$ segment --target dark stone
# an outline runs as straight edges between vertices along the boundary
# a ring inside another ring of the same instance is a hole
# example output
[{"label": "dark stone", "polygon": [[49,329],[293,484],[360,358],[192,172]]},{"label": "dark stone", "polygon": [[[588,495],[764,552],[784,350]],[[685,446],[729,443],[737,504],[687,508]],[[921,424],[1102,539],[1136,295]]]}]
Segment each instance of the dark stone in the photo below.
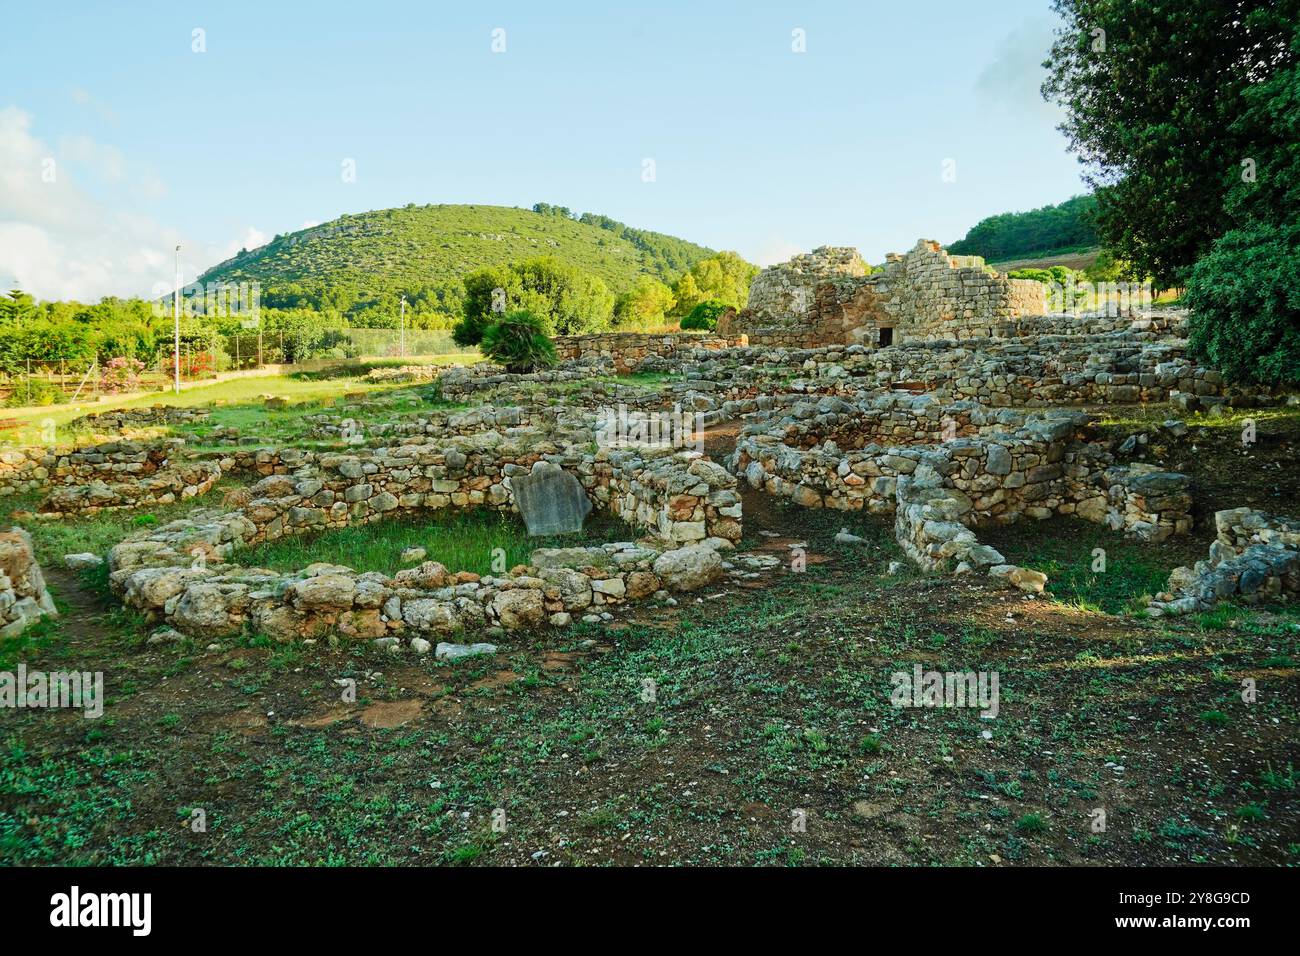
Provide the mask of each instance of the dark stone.
[{"label": "dark stone", "polygon": [[1190,480],[1186,475],[1169,472],[1153,472],[1134,477],[1129,481],[1130,489],[1135,493],[1152,496],[1181,494],[1189,487]]},{"label": "dark stone", "polygon": [[511,489],[517,506],[522,514],[530,536],[541,536],[579,532],[592,506],[581,484],[574,475],[549,462],[539,461],[529,474],[511,478]]}]

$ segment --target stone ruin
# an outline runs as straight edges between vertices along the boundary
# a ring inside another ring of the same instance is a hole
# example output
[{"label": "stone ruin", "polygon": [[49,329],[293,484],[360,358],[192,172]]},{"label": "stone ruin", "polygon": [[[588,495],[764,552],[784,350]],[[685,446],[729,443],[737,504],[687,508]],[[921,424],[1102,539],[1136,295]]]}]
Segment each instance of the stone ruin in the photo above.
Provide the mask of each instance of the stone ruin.
[{"label": "stone ruin", "polygon": [[780,401],[771,411],[751,414],[728,466],[752,487],[808,507],[894,515],[896,537],[905,554],[930,571],[984,571],[1003,578],[1016,570],[993,548],[979,544],[975,532],[980,527],[1068,514],[1123,530],[1142,540],[1157,542],[1192,530],[1187,477],[1138,464],[1122,465],[1093,432],[1090,415],[1060,410],[1035,415],[966,401],[944,406],[929,396],[888,394],[851,401],[831,396]]},{"label": "stone ruin", "polygon": [[1220,511],[1215,514],[1216,539],[1210,546],[1208,557],[1191,567],[1179,567],[1170,574],[1167,592],[1157,595],[1147,611],[1154,616],[1210,611],[1220,600],[1233,599],[1249,603],[1300,595],[1300,519],[1277,516],[1244,507]]},{"label": "stone ruin", "polygon": [[[110,585],[126,604],[185,634],[214,638],[252,628],[282,641],[335,633],[428,652],[431,637],[449,637],[470,629],[568,625],[575,614],[601,621],[618,604],[702,588],[724,573],[723,557],[741,538],[741,508],[733,476],[698,452],[646,447],[593,447],[594,417],[562,408],[527,414],[518,409],[482,407],[442,418],[438,442],[417,438],[341,454],[291,449],[238,450],[215,463],[223,474],[262,474],[230,511],[200,509],[185,519],[131,534],[109,552]],[[617,516],[642,533],[640,540],[577,548],[538,549],[529,563],[494,576],[451,570],[433,560],[390,576],[322,562],[290,574],[239,565],[237,556],[246,547],[282,537],[388,519],[398,514],[472,508],[516,509],[514,482],[556,471],[577,484],[593,505]]]},{"label": "stone ruin", "polygon": [[57,617],[58,613],[51,597],[47,590],[41,570],[35,557],[30,536],[24,529],[16,527],[0,534],[0,638],[15,637],[42,617]]},{"label": "stone ruin", "polygon": [[752,282],[747,306],[737,314],[724,316],[719,323],[719,336],[745,336],[749,345],[792,348],[860,344],[876,347],[918,341],[953,340],[1004,335],[1017,319],[1047,314],[1044,284],[1035,281],[1011,279],[985,266],[982,257],[949,255],[937,242],[922,240],[907,255],[889,254],[884,269],[872,273],[854,248],[823,247],[762,271]]},{"label": "stone ruin", "polygon": [[[451,368],[411,366],[392,376],[421,395],[475,406],[466,410],[426,409],[373,422],[330,411],[303,417],[305,435],[327,448],[253,447],[232,436],[229,450],[196,454],[177,439],[0,452],[0,493],[48,492],[40,511],[48,517],[141,507],[205,495],[222,476],[250,477],[252,485],[182,520],[128,534],[107,556],[111,586],[126,604],[187,635],[217,638],[251,628],[283,640],[334,634],[427,653],[433,641],[462,633],[607,620],[619,606],[772,571],[777,559],[740,553],[744,493],[769,494],[802,507],[864,511],[890,518],[903,553],[931,573],[978,573],[1033,593],[1047,580],[978,541],[981,528],[1068,514],[1156,544],[1193,529],[1189,478],[1131,459],[1129,447],[1104,439],[1083,406],[1161,402],[1209,416],[1296,400],[1277,390],[1233,385],[1189,357],[1181,311],[1048,315],[1041,283],[1012,280],[925,240],[873,273],[852,249],[822,248],[758,275],[745,310],[723,316],[717,335],[616,333],[562,339],[557,368],[517,375],[487,363]],[[244,548],[277,538],[451,508],[528,509],[514,489],[560,476],[567,486],[564,500],[571,528],[592,508],[623,519],[635,539],[593,547],[541,549],[509,572],[482,576],[429,561],[389,576],[322,562],[289,574],[241,565]],[[1204,610],[1223,597],[1285,596],[1297,591],[1300,527],[1295,520],[1238,509],[1217,516],[1219,536],[1207,560],[1177,571],[1150,607],[1155,615]],[[616,410],[618,421],[638,424],[670,413],[701,427],[737,421],[740,436],[721,464],[696,448],[653,441],[609,442],[602,434]]]}]

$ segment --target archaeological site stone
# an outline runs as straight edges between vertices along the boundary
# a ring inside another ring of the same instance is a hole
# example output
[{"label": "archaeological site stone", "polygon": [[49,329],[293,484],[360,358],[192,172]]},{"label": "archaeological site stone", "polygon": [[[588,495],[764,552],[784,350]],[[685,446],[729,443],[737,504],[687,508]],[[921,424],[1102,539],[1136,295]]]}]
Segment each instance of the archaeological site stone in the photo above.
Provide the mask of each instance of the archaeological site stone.
[{"label": "archaeological site stone", "polygon": [[511,490],[531,537],[580,532],[585,519],[592,509],[591,503],[577,478],[556,465],[541,459],[536,463],[529,474],[511,478]]},{"label": "archaeological site stone", "polygon": [[24,529],[14,527],[9,531],[0,533],[0,637],[14,637],[43,616],[56,617],[58,613],[46,587],[41,570],[36,560],[30,536]]}]

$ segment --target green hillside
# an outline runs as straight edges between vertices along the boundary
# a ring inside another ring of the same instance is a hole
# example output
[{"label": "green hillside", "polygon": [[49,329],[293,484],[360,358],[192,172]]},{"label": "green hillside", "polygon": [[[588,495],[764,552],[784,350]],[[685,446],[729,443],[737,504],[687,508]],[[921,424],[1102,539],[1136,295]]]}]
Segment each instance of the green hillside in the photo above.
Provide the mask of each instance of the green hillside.
[{"label": "green hillside", "polygon": [[1040,258],[1091,249],[1099,245],[1094,220],[1097,199],[1090,195],[1075,197],[1062,203],[1024,212],[1004,213],[985,218],[969,230],[965,237],[946,246],[950,252],[957,255],[979,255],[991,262]]},{"label": "green hillside", "polygon": [[330,309],[355,314],[372,306],[385,308],[404,293],[413,311],[457,314],[463,291],[460,277],[473,270],[548,255],[599,276],[614,293],[628,291],[643,274],[668,282],[714,251],[664,234],[633,229],[606,217],[590,214],[575,218],[566,209],[539,203],[535,210],[483,205],[415,205],[341,216],[336,220],[275,238],[263,247],[242,253],[206,271],[198,281],[258,281],[262,287],[262,304],[274,308]]}]

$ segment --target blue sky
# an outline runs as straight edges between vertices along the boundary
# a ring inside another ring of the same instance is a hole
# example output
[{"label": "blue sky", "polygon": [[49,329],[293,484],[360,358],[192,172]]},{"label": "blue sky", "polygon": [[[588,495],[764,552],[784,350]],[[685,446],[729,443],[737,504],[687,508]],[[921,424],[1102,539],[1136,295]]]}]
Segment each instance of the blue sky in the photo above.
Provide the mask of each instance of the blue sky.
[{"label": "blue sky", "polygon": [[[17,5],[8,10],[0,44],[0,285],[18,283],[44,297],[147,293],[170,278],[172,246],[180,240],[187,278],[247,245],[349,212],[413,203],[460,202],[528,206],[542,200],[602,214],[770,263],[821,244],[856,245],[871,262],[926,237],[950,242],[985,215],[1061,201],[1083,190],[1078,166],[1055,127],[1060,118],[1036,93],[1054,22],[1046,0],[888,2],[406,3],[173,3]],[[492,52],[493,30],[504,29],[505,53]],[[806,35],[806,53],[791,50],[796,28]],[[942,181],[943,161],[955,161],[955,182]],[[346,159],[355,160],[355,182],[340,175]],[[655,182],[642,181],[646,159],[654,160]],[[194,29],[201,29],[205,52],[193,52]]]}]

